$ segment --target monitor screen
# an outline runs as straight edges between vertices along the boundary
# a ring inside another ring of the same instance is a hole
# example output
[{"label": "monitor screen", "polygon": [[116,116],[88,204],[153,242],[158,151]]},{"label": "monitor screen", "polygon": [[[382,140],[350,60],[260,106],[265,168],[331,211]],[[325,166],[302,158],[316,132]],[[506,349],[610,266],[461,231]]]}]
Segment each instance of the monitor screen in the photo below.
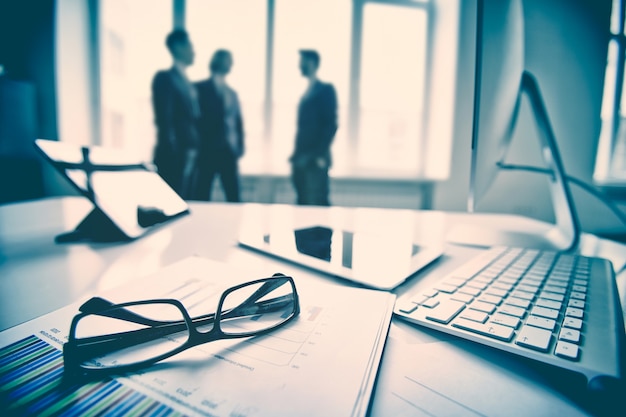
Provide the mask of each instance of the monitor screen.
[{"label": "monitor screen", "polygon": [[475,210],[477,202],[483,197],[493,182],[498,172],[498,162],[504,159],[511,139],[519,107],[520,87],[524,70],[524,38],[522,5],[520,0],[479,0],[477,14],[476,66],[475,79],[474,116],[472,139],[472,158],[468,207],[470,211]]},{"label": "monitor screen", "polygon": [[[477,0],[477,19],[475,89],[471,157],[470,186],[467,209],[472,212],[491,187],[499,172],[504,170],[531,171],[544,175],[548,184],[556,220],[554,226],[544,232],[532,233],[525,230],[478,229],[470,225],[460,225],[452,229],[448,237],[450,242],[479,246],[514,246],[544,249],[569,250],[577,246],[580,232],[580,227],[566,176],[545,104],[537,80],[525,67],[524,58],[526,53],[524,12],[522,0]],[[517,125],[521,105],[529,105],[536,131],[542,159],[532,168],[507,164],[506,156]]]}]

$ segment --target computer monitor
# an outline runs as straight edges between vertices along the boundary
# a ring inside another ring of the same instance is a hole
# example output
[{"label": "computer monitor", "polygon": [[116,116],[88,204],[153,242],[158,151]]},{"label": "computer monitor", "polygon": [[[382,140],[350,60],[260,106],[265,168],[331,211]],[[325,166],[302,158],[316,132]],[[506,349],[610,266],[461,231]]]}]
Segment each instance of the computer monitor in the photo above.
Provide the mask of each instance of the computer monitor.
[{"label": "computer monitor", "polygon": [[536,170],[545,174],[548,181],[556,221],[553,227],[544,234],[531,233],[521,230],[507,230],[480,228],[468,225],[459,225],[452,230],[447,240],[452,242],[480,246],[516,246],[543,249],[572,250],[578,245],[580,230],[579,222],[557,145],[537,81],[532,74],[525,70],[524,18],[521,0],[478,0],[477,5],[477,27],[475,89],[468,210],[474,212],[479,201],[484,197],[500,171],[513,168],[505,163],[505,159],[516,125],[520,107],[525,99],[530,106],[537,129],[537,134],[543,159],[543,167]]}]

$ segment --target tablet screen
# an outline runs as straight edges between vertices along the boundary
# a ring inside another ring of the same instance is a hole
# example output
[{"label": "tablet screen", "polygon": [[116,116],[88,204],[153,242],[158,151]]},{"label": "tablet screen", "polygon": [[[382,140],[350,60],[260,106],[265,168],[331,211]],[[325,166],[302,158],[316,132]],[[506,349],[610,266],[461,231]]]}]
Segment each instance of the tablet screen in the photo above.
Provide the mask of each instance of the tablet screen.
[{"label": "tablet screen", "polygon": [[37,139],[35,144],[48,160],[81,194],[87,198],[128,238],[136,238],[155,226],[188,212],[188,205],[156,172],[152,171],[138,158],[122,150],[95,146],[87,147],[56,141]]},{"label": "tablet screen", "polygon": [[440,256],[442,251],[432,248],[422,247],[412,242],[409,238],[391,234],[359,232],[328,227],[323,225],[315,225],[308,227],[293,229],[280,228],[255,237],[244,233],[238,242],[243,246],[336,276],[379,289],[390,289],[396,286]]}]

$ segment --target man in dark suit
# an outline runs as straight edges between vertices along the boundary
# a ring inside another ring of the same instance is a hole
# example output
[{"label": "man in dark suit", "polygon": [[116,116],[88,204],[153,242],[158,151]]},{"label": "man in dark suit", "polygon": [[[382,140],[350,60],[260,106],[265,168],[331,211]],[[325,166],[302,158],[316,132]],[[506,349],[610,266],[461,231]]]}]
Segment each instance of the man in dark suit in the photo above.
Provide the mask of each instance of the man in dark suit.
[{"label": "man in dark suit", "polygon": [[292,167],[292,181],[297,194],[297,203],[301,205],[316,205],[329,206],[329,182],[328,171],[331,165],[331,158],[330,147],[338,127],[337,116],[337,102],[336,91],[332,84],[322,82],[317,77],[317,73],[320,63],[320,56],[315,50],[300,50],[300,69],[303,76],[307,78],[309,82],[308,87],[299,104],[297,116],[297,128],[294,151],[290,159]]},{"label": "man in dark suit", "polygon": [[226,50],[220,49],[215,52],[209,65],[211,77],[206,80],[196,83],[200,108],[199,132],[201,141],[201,149],[199,157],[199,163],[198,182],[195,195],[198,200],[210,200],[214,176],[219,175],[227,201],[232,202],[240,202],[240,191],[238,161],[244,152],[244,135],[242,115],[237,94],[226,82],[226,77],[229,73],[233,64],[232,54]]},{"label": "man in dark suit", "polygon": [[188,35],[184,30],[175,30],[166,37],[166,45],[174,61],[172,68],[160,71],[156,74],[152,82],[152,98],[157,134],[157,140],[154,155],[154,161],[159,173],[164,179],[183,199],[190,199],[196,174],[196,162],[199,144],[197,129],[197,120],[199,116],[199,106],[197,100],[197,93],[185,74],[185,69],[194,62],[194,51]]}]

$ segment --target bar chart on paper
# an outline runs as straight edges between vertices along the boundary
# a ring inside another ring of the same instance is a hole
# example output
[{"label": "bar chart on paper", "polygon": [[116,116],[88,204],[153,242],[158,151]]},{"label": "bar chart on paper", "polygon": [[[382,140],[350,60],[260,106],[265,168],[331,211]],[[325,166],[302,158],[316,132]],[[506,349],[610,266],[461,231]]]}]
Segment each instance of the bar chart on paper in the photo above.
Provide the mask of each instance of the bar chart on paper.
[{"label": "bar chart on paper", "polygon": [[[71,416],[88,415],[104,412],[108,414],[176,416],[183,415],[150,396],[128,387],[113,379],[108,379],[77,386],[65,386],[62,380],[63,370],[63,359],[61,350],[32,335],[0,349],[0,403],[5,415]],[[274,366],[298,366],[295,360],[297,355],[307,341],[314,343],[310,338],[313,334],[316,321],[320,316],[322,309],[318,307],[312,307],[305,310],[301,323],[285,332],[279,337],[267,337],[262,340],[248,342],[241,350],[241,354]],[[151,380],[163,393],[167,385],[178,385],[160,376]],[[184,394],[185,390],[176,386],[167,396]],[[179,401],[183,405],[203,414],[196,406]],[[214,405],[219,403],[204,400],[204,405]],[[219,359],[228,360],[222,354]]]},{"label": "bar chart on paper", "polygon": [[105,411],[112,414],[177,416],[182,414],[147,396],[110,379],[90,383],[79,386],[65,386],[62,381],[63,365],[62,352],[33,335],[0,349],[0,402],[3,415],[69,416],[92,415]]},{"label": "bar chart on paper", "polygon": [[[105,411],[113,413],[121,412],[135,415],[140,414],[177,415],[177,412],[144,394],[127,387],[112,379],[80,386],[64,386],[62,381],[63,367],[62,351],[35,336],[31,335],[0,349],[0,402],[10,415],[75,415]],[[196,354],[205,358],[209,355],[215,355],[218,359],[250,369],[250,365],[228,358],[229,354],[237,354],[277,367],[290,366],[299,367],[297,357],[307,343],[315,344],[315,336],[321,337],[321,333],[314,334],[317,322],[322,318],[323,309],[319,307],[305,308],[297,324],[278,335],[274,335],[243,342],[220,353],[214,352],[202,347],[196,348]],[[168,396],[184,393],[185,389],[166,378],[161,377],[152,379],[153,385]],[[168,385],[174,389],[167,394],[166,389]],[[193,406],[180,401],[181,405]]]}]

